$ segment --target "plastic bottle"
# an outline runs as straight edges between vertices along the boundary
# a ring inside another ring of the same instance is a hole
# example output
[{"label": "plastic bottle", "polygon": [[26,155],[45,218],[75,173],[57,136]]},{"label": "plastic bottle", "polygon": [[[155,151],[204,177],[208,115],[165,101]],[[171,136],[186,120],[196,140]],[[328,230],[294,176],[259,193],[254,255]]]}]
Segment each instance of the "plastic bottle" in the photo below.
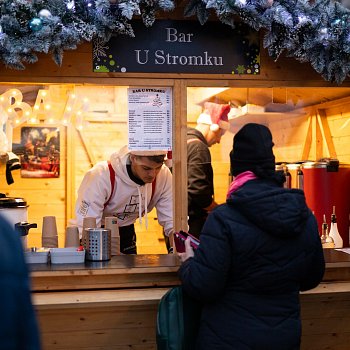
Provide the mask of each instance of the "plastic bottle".
[{"label": "plastic bottle", "polygon": [[283,166],[284,174],[286,179],[283,185],[284,188],[291,188],[291,174],[288,170],[288,168],[286,164]]},{"label": "plastic bottle", "polygon": [[303,172],[300,167],[299,167],[297,171],[297,188],[303,190],[304,190],[304,176]]},{"label": "plastic bottle", "polygon": [[328,223],[327,225],[325,214],[323,217],[322,232],[321,239],[322,247],[325,248],[335,248],[335,246],[333,238],[329,236],[328,229]]},{"label": "plastic bottle", "polygon": [[333,238],[335,246],[335,248],[342,248],[343,246],[343,240],[339,233],[337,225],[337,220],[335,212],[335,206],[333,206],[333,212],[331,216],[331,224],[329,234],[329,236]]},{"label": "plastic bottle", "polygon": [[325,242],[326,243],[327,232],[328,230],[328,225],[326,221],[326,217],[324,214],[323,216],[322,231],[320,239],[321,239],[322,246]]}]

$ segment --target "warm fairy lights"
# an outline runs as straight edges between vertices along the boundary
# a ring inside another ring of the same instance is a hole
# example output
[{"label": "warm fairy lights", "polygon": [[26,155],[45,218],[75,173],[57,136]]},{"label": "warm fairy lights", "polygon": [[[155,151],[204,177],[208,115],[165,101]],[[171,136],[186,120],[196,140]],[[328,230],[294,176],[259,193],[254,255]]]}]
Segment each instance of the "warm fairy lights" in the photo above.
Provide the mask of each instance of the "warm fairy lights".
[{"label": "warm fairy lights", "polygon": [[13,128],[25,123],[32,124],[46,123],[53,124],[74,125],[78,130],[82,130],[84,126],[84,113],[88,111],[89,101],[87,97],[77,95],[74,93],[68,94],[63,113],[54,111],[51,96],[49,90],[39,90],[36,99],[34,106],[32,107],[27,103],[23,101],[23,93],[18,89],[9,89],[0,96],[0,147],[0,151],[7,151],[6,147],[12,145],[12,134]]}]

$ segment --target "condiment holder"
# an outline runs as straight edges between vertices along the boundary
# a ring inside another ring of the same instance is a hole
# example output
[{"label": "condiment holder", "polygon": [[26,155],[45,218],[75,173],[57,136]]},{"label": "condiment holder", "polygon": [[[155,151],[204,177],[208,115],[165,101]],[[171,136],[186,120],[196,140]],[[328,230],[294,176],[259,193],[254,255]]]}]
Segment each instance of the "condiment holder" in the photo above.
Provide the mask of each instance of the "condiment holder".
[{"label": "condiment holder", "polygon": [[103,261],[111,259],[111,230],[104,228],[87,228],[84,230],[83,245],[86,251],[86,260],[95,261]]},{"label": "condiment holder", "polygon": [[50,249],[50,259],[52,264],[65,264],[70,263],[68,264],[79,263],[84,263],[85,259],[85,251],[86,250],[73,247],[68,247],[70,248],[54,248]]}]

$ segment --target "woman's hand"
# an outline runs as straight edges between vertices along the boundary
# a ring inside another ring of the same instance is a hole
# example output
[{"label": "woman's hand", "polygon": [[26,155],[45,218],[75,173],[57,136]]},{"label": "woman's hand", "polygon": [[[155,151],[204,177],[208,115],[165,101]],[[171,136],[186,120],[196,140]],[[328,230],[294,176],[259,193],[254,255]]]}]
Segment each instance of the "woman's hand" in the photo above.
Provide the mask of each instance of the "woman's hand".
[{"label": "woman's hand", "polygon": [[188,259],[194,256],[194,251],[190,243],[190,239],[188,237],[185,241],[185,252],[181,253],[178,253],[178,255],[182,263],[186,261]]}]

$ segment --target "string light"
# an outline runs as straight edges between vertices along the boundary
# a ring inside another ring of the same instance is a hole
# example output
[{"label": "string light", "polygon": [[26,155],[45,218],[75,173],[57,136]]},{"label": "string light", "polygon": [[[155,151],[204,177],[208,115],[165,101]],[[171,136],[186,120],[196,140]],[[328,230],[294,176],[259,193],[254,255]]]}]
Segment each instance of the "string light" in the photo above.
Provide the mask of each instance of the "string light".
[{"label": "string light", "polygon": [[[87,97],[79,97],[74,93],[68,94],[67,99],[66,107],[63,112],[61,120],[58,120],[51,116],[52,112],[52,107],[50,91],[46,90],[39,90],[37,96],[36,101],[33,107],[22,101],[23,96],[20,90],[16,89],[11,89],[0,95],[0,106],[7,115],[5,119],[8,120],[17,126],[25,122],[32,123],[38,123],[40,119],[49,123],[60,122],[64,125],[71,124],[72,116],[76,115],[75,124],[81,128],[84,122],[84,112],[88,111],[89,105],[89,101]],[[21,117],[18,113],[22,110]]]}]

